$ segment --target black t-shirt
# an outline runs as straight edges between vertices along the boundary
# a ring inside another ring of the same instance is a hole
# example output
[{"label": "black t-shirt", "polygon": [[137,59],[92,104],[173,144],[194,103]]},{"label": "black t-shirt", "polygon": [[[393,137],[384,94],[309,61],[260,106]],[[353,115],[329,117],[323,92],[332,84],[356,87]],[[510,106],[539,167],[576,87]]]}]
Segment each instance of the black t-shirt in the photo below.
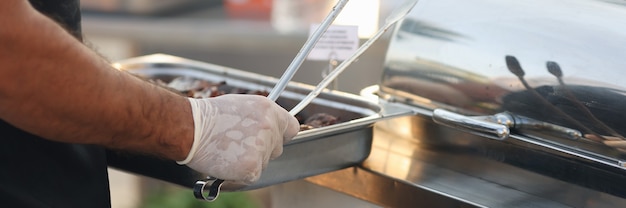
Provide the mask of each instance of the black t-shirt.
[{"label": "black t-shirt", "polygon": [[[104,148],[93,146],[61,143],[43,139],[18,129],[4,121],[0,120],[0,180],[0,207],[109,207],[110,203],[106,154]],[[77,0],[31,0],[31,4],[40,11],[58,22],[66,28],[77,37],[80,38],[80,15],[79,4]],[[44,88],[41,93],[46,93]]]},{"label": "black t-shirt", "polygon": [[79,0],[29,0],[32,6],[39,11],[44,14],[53,19],[75,36],[79,38],[81,37],[81,16],[79,4]]}]

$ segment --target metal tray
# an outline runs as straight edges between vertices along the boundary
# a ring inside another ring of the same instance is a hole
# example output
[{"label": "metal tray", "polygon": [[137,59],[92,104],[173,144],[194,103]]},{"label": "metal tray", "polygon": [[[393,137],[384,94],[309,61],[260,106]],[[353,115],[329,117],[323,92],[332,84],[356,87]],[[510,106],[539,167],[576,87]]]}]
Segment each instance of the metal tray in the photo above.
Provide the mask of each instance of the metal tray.
[{"label": "metal tray", "polygon": [[[340,123],[329,126],[302,131],[295,137],[293,141],[285,145],[283,155],[269,163],[268,167],[264,170],[259,181],[251,186],[243,187],[231,187],[230,190],[249,190],[320,174],[356,165],[368,157],[371,148],[372,136],[372,123],[392,117],[413,114],[411,110],[389,103],[381,103],[356,95],[335,91],[328,91],[320,94],[311,104],[301,111],[300,116],[305,118],[315,113],[327,113],[339,117]],[[186,76],[213,82],[225,81],[228,86],[252,90],[265,90],[270,91],[278,79],[235,69],[181,58],[162,54],[156,54],[121,61],[113,65],[117,68],[147,78],[157,78],[165,80],[182,76]],[[189,169],[170,165],[165,168],[154,165],[154,161],[148,159],[136,160],[135,156],[124,153],[114,159],[117,167],[123,169],[164,180],[185,186],[192,187],[194,181],[206,177]],[[294,106],[312,90],[314,86],[291,82],[276,102],[288,110]],[[139,169],[137,165],[147,165]],[[162,172],[154,173],[151,169]],[[229,186],[224,188],[229,191]],[[168,163],[172,161],[162,161]]]}]

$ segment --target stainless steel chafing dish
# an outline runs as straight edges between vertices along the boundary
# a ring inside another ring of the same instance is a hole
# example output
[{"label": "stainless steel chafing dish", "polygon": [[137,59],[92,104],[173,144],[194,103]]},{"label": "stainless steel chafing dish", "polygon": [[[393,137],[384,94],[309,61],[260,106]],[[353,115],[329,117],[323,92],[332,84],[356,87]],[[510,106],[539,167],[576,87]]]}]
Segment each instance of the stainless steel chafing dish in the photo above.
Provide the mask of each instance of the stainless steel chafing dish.
[{"label": "stainless steel chafing dish", "polygon": [[[626,203],[626,155],[620,146],[606,140],[621,141],[626,129],[623,122],[626,103],[624,94],[626,74],[621,71],[626,67],[626,54],[626,2],[613,0],[561,0],[499,1],[481,0],[463,1],[441,0],[421,0],[406,18],[392,32],[380,83],[363,89],[360,97],[345,96],[361,101],[377,100],[359,105],[363,117],[342,125],[300,133],[294,143],[286,145],[285,153],[264,172],[260,183],[244,190],[307,177],[307,181],[339,191],[364,200],[389,207],[584,207],[619,207]],[[187,186],[201,176],[172,165],[139,169],[130,167],[134,171]],[[248,79],[256,75],[197,62],[184,60],[192,69],[217,68],[219,76],[243,77],[256,86],[272,86],[275,78]],[[122,154],[111,154],[113,165],[129,170],[129,159]],[[165,69],[175,66],[178,61],[163,63],[163,56],[143,63]],[[287,88],[295,94],[307,94],[308,86],[294,83]],[[351,147],[338,150],[328,149],[338,142]],[[331,97],[344,97],[343,93],[329,91]],[[274,170],[288,171],[287,175],[274,175]],[[151,162],[137,160],[149,166]],[[353,103],[342,99],[343,104]]]},{"label": "stainless steel chafing dish", "polygon": [[389,48],[380,89],[381,95],[422,107],[434,110],[434,118],[438,122],[498,139],[506,139],[509,134],[531,138],[556,151],[566,152],[620,169],[624,168],[624,159],[622,146],[600,141],[595,137],[602,137],[606,140],[624,140],[626,103],[626,88],[624,84],[626,63],[622,59],[626,54],[626,34],[624,16],[626,12],[623,1],[600,1],[580,0],[569,1],[505,2],[478,1],[464,2],[423,2],[397,30]]},{"label": "stainless steel chafing dish", "polygon": [[[316,113],[327,113],[338,117],[339,123],[328,126],[301,131],[291,142],[285,145],[283,154],[278,158],[269,162],[268,167],[263,171],[259,181],[249,186],[244,187],[224,185],[224,190],[237,191],[249,190],[320,174],[356,165],[361,162],[369,155],[371,147],[373,122],[398,116],[413,114],[412,110],[390,103],[384,106],[356,95],[335,91],[326,91],[321,94],[309,105],[303,109],[299,115],[306,118]],[[112,64],[117,68],[148,79],[160,79],[165,81],[180,77],[186,77],[213,82],[225,82],[230,87],[251,90],[271,90],[278,80],[274,78],[222,66],[161,54],[155,54],[121,61]],[[183,166],[177,165],[172,161],[166,161],[147,156],[116,152],[110,152],[108,156],[109,164],[114,167],[152,177],[188,187],[193,187],[196,181],[208,177]],[[294,106],[315,87],[291,81],[276,102],[288,110]]]},{"label": "stainless steel chafing dish", "polygon": [[[499,1],[481,0],[463,1],[441,0],[422,0],[394,30],[386,56],[381,82],[363,90],[362,96],[376,96],[385,101],[402,103],[414,109],[417,115],[398,118],[376,123],[372,153],[359,168],[340,171],[310,178],[309,181],[382,205],[394,207],[409,207],[417,205],[429,207],[619,207],[626,203],[626,155],[624,149],[626,98],[626,60],[626,2],[606,0],[565,0]],[[394,189],[393,194],[387,194],[386,189]]]},{"label": "stainless steel chafing dish", "polygon": [[563,2],[557,1],[540,1],[534,6],[529,2],[503,2],[473,1],[469,3],[423,2],[397,31],[389,49],[380,90],[382,95],[400,99],[415,105],[436,110],[434,116],[438,122],[504,139],[508,134],[508,129],[519,135],[544,138],[553,148],[581,155],[623,169],[623,157],[618,145],[605,145],[596,138],[623,140],[626,128],[623,124],[626,102],[623,70],[626,65],[621,59],[626,53],[626,31],[622,29],[626,22],[622,20],[626,11],[622,2],[580,0]]}]

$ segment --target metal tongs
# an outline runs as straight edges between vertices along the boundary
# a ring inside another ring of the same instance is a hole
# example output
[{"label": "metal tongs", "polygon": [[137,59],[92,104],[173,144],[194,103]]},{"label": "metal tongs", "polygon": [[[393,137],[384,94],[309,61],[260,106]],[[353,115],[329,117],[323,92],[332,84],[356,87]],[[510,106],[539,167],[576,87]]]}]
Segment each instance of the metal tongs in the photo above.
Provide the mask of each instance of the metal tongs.
[{"label": "metal tongs", "polygon": [[[403,19],[408,14],[418,1],[419,0],[405,0],[401,5],[394,9],[386,19],[384,25],[367,41],[350,57],[344,61],[335,69],[331,72],[317,85],[315,89],[308,94],[302,101],[289,111],[290,114],[295,116],[298,113],[320,94],[322,90],[328,86],[333,80],[361,55],[392,26],[397,22]],[[282,92],[287,84],[291,79],[304,59],[294,59],[291,65],[283,75],[277,84],[270,93],[268,97],[275,101]],[[296,68],[291,68],[292,66]]]},{"label": "metal tongs", "polygon": [[[339,0],[331,11],[312,35],[308,39],[294,59],[277,84],[268,96],[271,100],[276,101],[276,100],[303,62],[305,58],[310,52],[331,24],[348,2],[348,0]],[[195,198],[211,202],[217,199],[224,180],[209,176],[205,179],[196,181],[193,190]]]},{"label": "metal tongs", "polygon": [[268,98],[274,101],[276,101],[281,93],[283,92],[286,86],[295,74],[311,51],[319,40],[327,30],[335,19],[343,9],[348,2],[348,0],[339,0],[336,4],[331,11],[305,43],[301,49],[283,74],[282,76],[270,93],[269,92]]},{"label": "metal tongs", "polygon": [[[391,13],[386,19],[385,24],[378,31],[378,32],[365,43],[348,59],[344,61],[334,70],[325,77],[310,94],[306,97],[289,112],[292,115],[297,114],[307,105],[346,68],[378,39],[386,31],[397,22],[405,17],[419,0],[407,0],[394,10]],[[307,40],[268,96],[269,99],[276,101],[294,75],[302,64],[305,59],[328,28],[348,2],[348,0],[339,0],[320,25]],[[197,181],[194,187],[194,196],[199,199],[211,202],[217,199],[224,180],[208,176],[206,179]]]}]

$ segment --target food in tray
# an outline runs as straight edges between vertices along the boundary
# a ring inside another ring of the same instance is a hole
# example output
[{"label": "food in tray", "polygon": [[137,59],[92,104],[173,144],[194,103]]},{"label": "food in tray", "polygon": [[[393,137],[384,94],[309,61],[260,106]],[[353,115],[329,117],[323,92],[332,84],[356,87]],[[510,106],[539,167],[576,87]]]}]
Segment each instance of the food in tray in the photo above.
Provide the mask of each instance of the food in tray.
[{"label": "food in tray", "polygon": [[161,85],[183,94],[189,97],[196,98],[205,98],[214,97],[225,94],[253,94],[266,96],[270,93],[266,91],[256,90],[250,90],[239,88],[233,88],[228,91],[223,87],[227,86],[225,81],[215,83],[188,77],[178,77],[169,82],[165,82],[159,79],[154,80],[157,84]]},{"label": "food in tray", "polygon": [[[157,84],[192,98],[207,98],[214,97],[226,94],[253,94],[265,96],[268,96],[269,92],[264,90],[252,90],[234,87],[229,87],[225,81],[219,82],[211,82],[190,77],[177,77],[168,82],[158,79],[150,80]],[[295,115],[301,124],[300,129],[302,131],[327,126],[339,123],[338,117],[325,113],[316,113],[307,118],[304,118],[299,115]]]},{"label": "food in tray", "polygon": [[313,115],[312,115],[301,124],[300,129],[301,131],[316,128],[332,125],[338,123],[338,118],[335,116],[325,113],[317,113]]}]

